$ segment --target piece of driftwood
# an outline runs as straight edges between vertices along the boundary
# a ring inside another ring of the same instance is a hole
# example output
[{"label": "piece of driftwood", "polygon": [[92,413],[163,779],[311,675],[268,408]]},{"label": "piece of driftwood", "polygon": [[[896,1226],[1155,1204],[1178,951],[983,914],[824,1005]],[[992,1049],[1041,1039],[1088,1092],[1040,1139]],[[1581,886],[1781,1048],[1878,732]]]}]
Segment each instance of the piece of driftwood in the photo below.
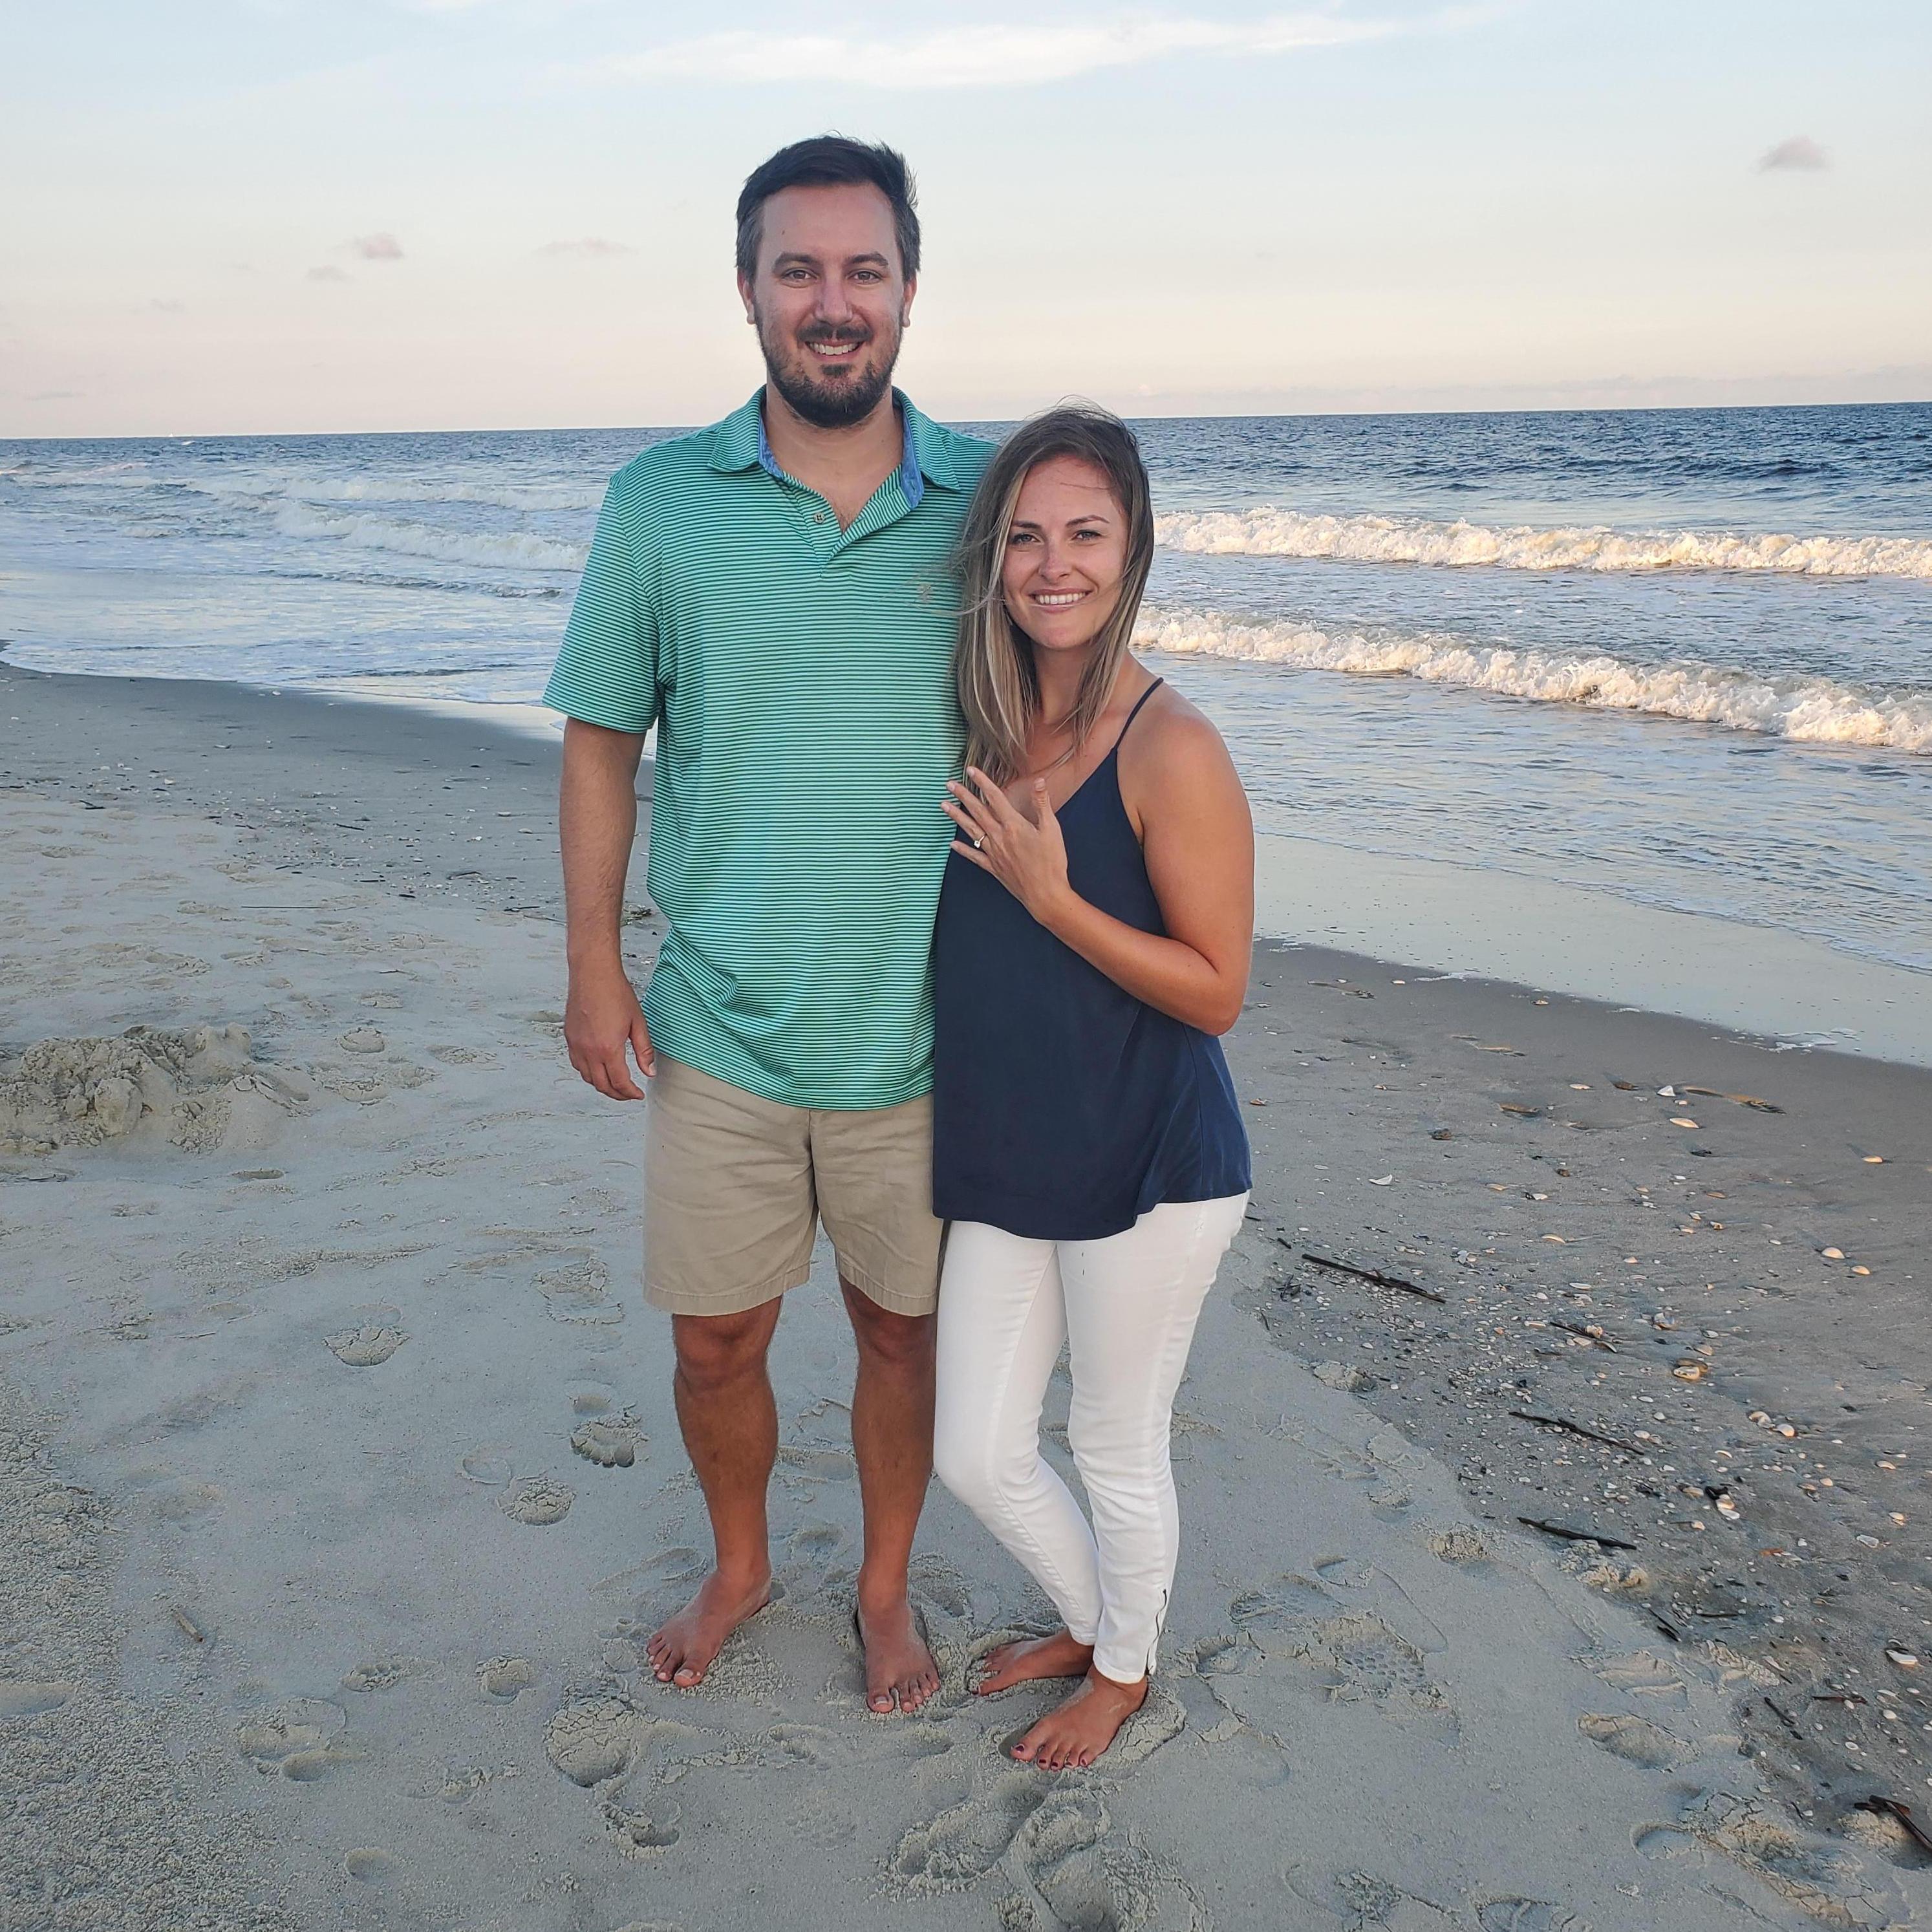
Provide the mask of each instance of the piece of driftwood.
[{"label": "piece of driftwood", "polygon": [[1408,1292],[1440,1305],[1446,1305],[1447,1298],[1440,1292],[1383,1271],[1335,1260],[1303,1250],[1300,1258],[1315,1266],[1344,1274],[1392,1289]]},{"label": "piece of driftwood", "polygon": [[1558,1430],[1609,1446],[1627,1454],[1641,1456],[1647,1452],[1640,1445],[1618,1438],[1568,1418],[1516,1408],[1508,1412],[1513,1417]]},{"label": "piece of driftwood", "polygon": [[1932,1852],[1932,1837],[1919,1822],[1909,1805],[1884,1795],[1874,1795],[1856,1802],[1853,1808],[1876,1815],[1888,1816],[1896,1820],[1921,1848]]},{"label": "piece of driftwood", "polygon": [[1517,1522],[1564,1540],[1595,1542],[1604,1547],[1630,1551],[1636,1550],[1637,1544],[1596,1530],[1580,1528],[1527,1516],[1519,1516]]},{"label": "piece of driftwood", "polygon": [[1585,1340],[1610,1352],[1618,1352],[1616,1345],[1604,1335],[1593,1333],[1586,1326],[1564,1321],[1552,1317],[1550,1325]]}]

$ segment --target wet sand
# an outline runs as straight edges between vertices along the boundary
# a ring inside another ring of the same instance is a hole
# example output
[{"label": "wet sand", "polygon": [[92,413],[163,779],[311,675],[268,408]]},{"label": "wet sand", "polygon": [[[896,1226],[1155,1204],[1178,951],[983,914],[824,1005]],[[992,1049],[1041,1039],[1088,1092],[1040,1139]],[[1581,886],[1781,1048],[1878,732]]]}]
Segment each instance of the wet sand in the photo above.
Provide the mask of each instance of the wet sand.
[{"label": "wet sand", "polygon": [[[1932,1659],[1923,1472],[1932,1354],[1919,1322],[1932,1181],[1932,1075],[1493,980],[1449,979],[1306,945],[1264,944],[1231,1054],[1256,1143],[1255,1212],[1208,1310],[1176,1424],[1185,1553],[1155,1694],[1098,1774],[1043,1778],[999,1754],[1048,1693],[979,1702],[962,1682],[975,1651],[1046,1608],[969,1517],[934,1489],[915,1578],[946,1688],[916,1719],[868,1716],[848,1621],[859,1512],[844,1422],[851,1351],[825,1264],[788,1304],[774,1360],[784,1434],[773,1506],[783,1594],[692,1693],[639,1672],[638,1643],[701,1563],[705,1526],[668,1408],[668,1335],[637,1297],[638,1123],[580,1084],[561,1055],[552,745],[474,719],[207,686],[0,672],[0,1114],[14,1144],[0,1159],[0,1924],[619,1929],[770,1926],[1544,1928],[1907,1924],[1928,1908],[1927,1858],[1868,1798],[1932,1799],[1922,1682]],[[626,935],[641,976],[657,927],[641,906]]]}]

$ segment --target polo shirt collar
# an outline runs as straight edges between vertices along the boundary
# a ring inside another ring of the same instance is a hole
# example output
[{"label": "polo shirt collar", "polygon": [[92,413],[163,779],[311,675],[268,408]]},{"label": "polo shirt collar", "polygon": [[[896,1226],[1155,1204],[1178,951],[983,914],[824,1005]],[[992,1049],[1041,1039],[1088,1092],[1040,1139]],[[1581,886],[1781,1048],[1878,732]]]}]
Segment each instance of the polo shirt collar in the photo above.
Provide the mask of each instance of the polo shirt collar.
[{"label": "polo shirt collar", "polygon": [[[892,392],[904,427],[904,452],[898,477],[909,508],[916,508],[922,500],[926,481],[951,491],[959,487],[941,432],[896,388]],[[741,472],[757,466],[783,481],[783,474],[772,458],[762,415],[763,387],[718,424],[714,435],[710,466],[722,472]]]}]

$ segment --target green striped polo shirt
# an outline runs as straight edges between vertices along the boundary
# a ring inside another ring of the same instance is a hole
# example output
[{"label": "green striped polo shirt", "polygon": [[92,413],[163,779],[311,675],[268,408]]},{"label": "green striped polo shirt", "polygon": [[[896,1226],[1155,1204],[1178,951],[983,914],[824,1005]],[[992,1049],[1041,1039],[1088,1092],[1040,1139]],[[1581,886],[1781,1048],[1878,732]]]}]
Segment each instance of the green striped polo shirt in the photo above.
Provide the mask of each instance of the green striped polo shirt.
[{"label": "green striped polo shirt", "polygon": [[822,497],[779,471],[764,434],[761,391],[719,424],[644,450],[610,481],[545,702],[571,717],[628,734],[657,729],[646,888],[669,927],[644,1004],[654,1043],[666,1054],[743,1090],[788,1104],[836,1110],[883,1108],[929,1091],[932,1034],[930,942],[952,828],[938,806],[964,748],[951,665],[958,612],[950,556],[991,446],[934,424],[895,392],[904,428],[904,459],[846,530]]}]

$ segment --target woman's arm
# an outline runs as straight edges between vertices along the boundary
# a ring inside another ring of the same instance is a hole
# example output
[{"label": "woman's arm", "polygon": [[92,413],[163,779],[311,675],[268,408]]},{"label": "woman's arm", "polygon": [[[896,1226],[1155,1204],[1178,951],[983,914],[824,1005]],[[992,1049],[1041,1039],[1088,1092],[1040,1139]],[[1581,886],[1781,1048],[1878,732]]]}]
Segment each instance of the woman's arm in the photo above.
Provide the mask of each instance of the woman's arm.
[{"label": "woman's arm", "polygon": [[977,788],[956,784],[946,809],[968,836],[952,848],[1001,880],[1049,932],[1137,998],[1183,1022],[1218,1036],[1235,1024],[1246,994],[1252,940],[1253,835],[1246,796],[1217,731],[1190,706],[1162,705],[1142,724],[1123,782],[1137,817],[1148,871],[1167,930],[1165,936],[1144,932],[1103,912],[1075,893],[1067,878],[1065,849],[1043,779],[1035,782],[1030,818],[980,773],[968,772]]}]

